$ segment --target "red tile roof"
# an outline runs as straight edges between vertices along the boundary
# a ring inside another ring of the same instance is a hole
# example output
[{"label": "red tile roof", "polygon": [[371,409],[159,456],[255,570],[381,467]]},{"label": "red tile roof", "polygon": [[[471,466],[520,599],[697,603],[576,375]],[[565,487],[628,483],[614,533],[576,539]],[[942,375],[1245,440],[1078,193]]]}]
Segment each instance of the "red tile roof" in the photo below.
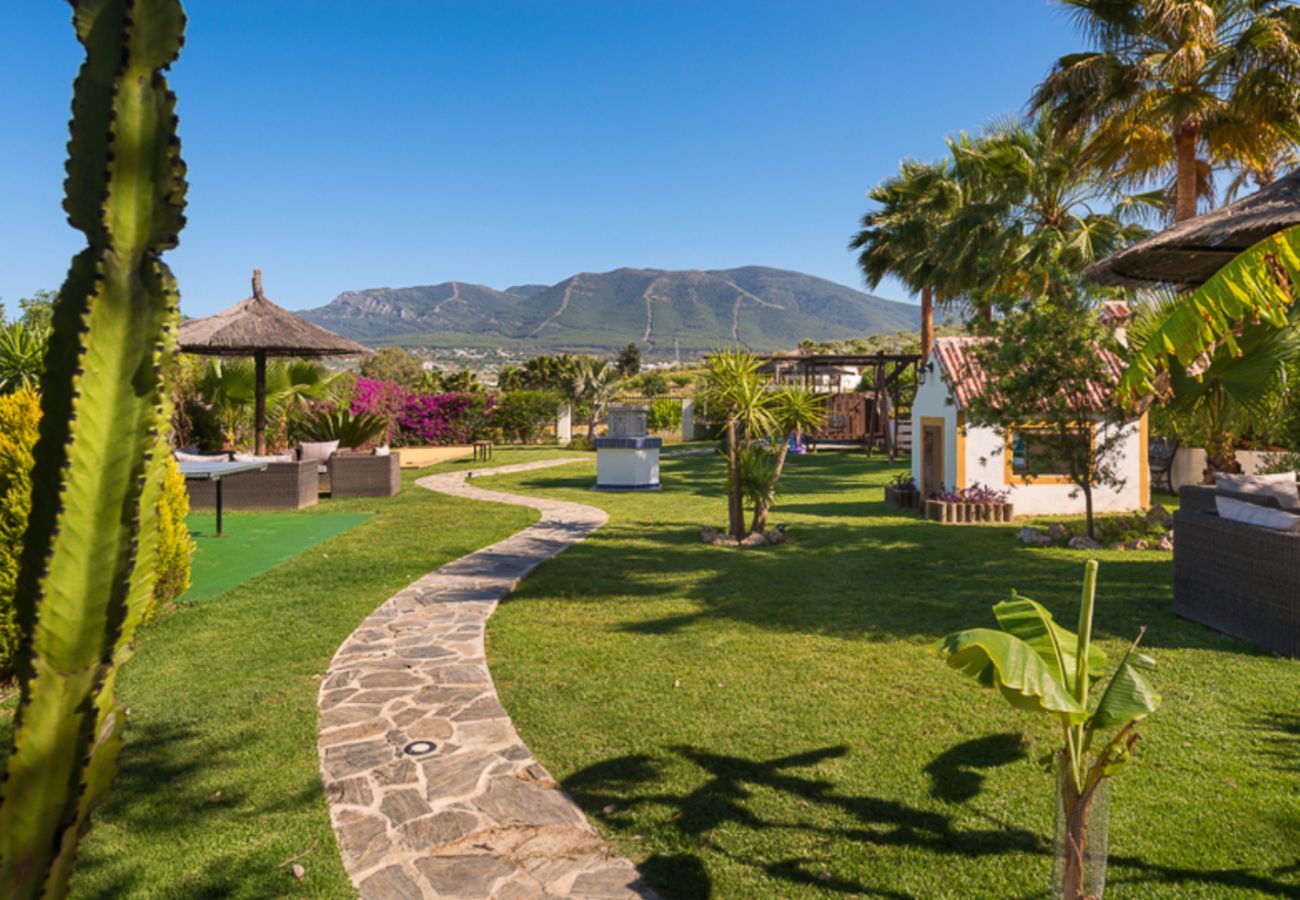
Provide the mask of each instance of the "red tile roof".
[{"label": "red tile roof", "polygon": [[[934,346],[934,357],[939,361],[942,373],[954,396],[958,409],[966,409],[975,397],[982,395],[987,389],[987,378],[977,356],[973,351],[976,346],[992,339],[981,337],[945,337],[936,339]],[[1110,374],[1109,383],[1103,385],[1091,381],[1088,386],[1088,404],[1099,411],[1110,407],[1113,390],[1123,372],[1123,364],[1117,356],[1108,350],[1098,346],[1097,350]]]}]

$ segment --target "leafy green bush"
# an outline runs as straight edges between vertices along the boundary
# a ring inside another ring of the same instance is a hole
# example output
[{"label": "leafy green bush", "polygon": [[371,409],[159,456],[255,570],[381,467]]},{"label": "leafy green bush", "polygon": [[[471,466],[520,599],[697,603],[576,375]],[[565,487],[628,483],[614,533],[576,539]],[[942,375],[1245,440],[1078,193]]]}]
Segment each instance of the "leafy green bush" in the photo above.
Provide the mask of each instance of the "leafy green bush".
[{"label": "leafy green bush", "polygon": [[521,390],[502,395],[498,400],[492,412],[493,423],[505,439],[528,443],[535,442],[547,424],[555,420],[562,398],[557,392],[546,390]]},{"label": "leafy green bush", "polygon": [[647,417],[647,428],[651,431],[669,431],[679,429],[682,424],[682,406],[679,401],[667,398],[660,398],[652,401]]},{"label": "leafy green bush", "polygon": [[22,388],[9,395],[0,396],[0,679],[7,679],[12,672],[12,661],[17,650],[19,635],[15,617],[14,598],[23,536],[30,510],[31,490],[32,449],[36,441],[40,416],[39,397],[34,390]]},{"label": "leafy green bush", "polygon": [[[7,395],[0,395],[0,681],[10,676],[18,639],[14,605],[15,589],[23,538],[31,505],[33,450],[37,439],[41,412],[39,396],[33,389],[23,388]],[[195,547],[185,522],[189,509],[189,500],[184,478],[174,460],[168,459],[159,509],[157,575],[153,596],[142,619],[147,622],[161,609],[179,597],[189,587],[191,557]]]},{"label": "leafy green bush", "polygon": [[196,546],[185,523],[189,508],[189,499],[184,477],[174,458],[168,458],[166,465],[162,495],[159,505],[158,528],[159,533],[155,585],[152,597],[141,622],[148,622],[163,608],[178,599],[190,586],[191,558]]}]

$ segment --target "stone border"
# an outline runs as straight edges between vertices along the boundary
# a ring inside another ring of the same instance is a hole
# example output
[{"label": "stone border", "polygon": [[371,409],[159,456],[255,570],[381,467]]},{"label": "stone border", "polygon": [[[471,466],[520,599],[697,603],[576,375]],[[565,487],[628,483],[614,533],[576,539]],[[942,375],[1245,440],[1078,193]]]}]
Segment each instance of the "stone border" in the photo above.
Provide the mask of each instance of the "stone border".
[{"label": "stone border", "polygon": [[[426,476],[415,483],[423,488],[465,498],[533,507],[543,513],[539,522],[505,540],[451,562],[417,580],[377,608],[341,646],[322,681],[319,697],[318,747],[322,779],[344,866],[362,898],[619,898],[652,897],[631,862],[618,856],[523,744],[498,699],[484,656],[484,626],[499,600],[538,565],[585,538],[608,520],[604,511],[586,505],[483,490],[469,484],[469,471]],[[591,460],[585,457],[548,460],[478,471],[475,475],[504,474]]]}]

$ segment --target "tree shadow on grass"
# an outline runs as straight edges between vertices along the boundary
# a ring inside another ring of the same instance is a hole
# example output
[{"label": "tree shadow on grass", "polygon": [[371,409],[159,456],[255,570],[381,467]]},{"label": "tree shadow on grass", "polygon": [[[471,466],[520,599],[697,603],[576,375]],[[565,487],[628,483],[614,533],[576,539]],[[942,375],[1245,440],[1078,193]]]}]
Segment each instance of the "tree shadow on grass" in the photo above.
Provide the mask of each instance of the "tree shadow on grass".
[{"label": "tree shadow on grass", "polygon": [[[197,729],[174,723],[131,723],[111,798],[92,817],[104,834],[98,841],[94,827],[81,848],[74,872],[74,895],[86,898],[116,898],[154,892],[196,898],[214,898],[295,893],[296,884],[287,869],[274,871],[266,856],[276,854],[260,843],[233,836],[229,851],[196,867],[192,858],[186,863],[184,884],[160,885],[148,853],[136,854],[131,849],[174,837],[174,852],[179,860],[187,844],[226,832],[236,835],[264,822],[266,816],[320,805],[323,796],[319,782],[311,778],[297,791],[262,797],[243,790],[233,766],[228,761],[242,742],[234,736],[217,742]],[[321,861],[336,851],[332,845],[316,848],[309,861],[309,869],[322,869]],[[208,792],[213,772],[219,773],[220,792]],[[285,848],[284,858],[296,851]]]},{"label": "tree shadow on grass", "polygon": [[[564,780],[564,788],[591,814],[613,807],[606,819],[617,825],[624,812],[644,804],[672,808],[672,828],[691,843],[708,846],[708,852],[724,855],[740,864],[761,869],[771,877],[791,883],[850,893],[903,897],[908,895],[846,879],[833,879],[816,861],[802,856],[762,862],[725,849],[713,839],[716,831],[730,824],[756,832],[776,828],[856,843],[917,848],[939,853],[972,857],[1014,852],[1045,853],[1044,843],[1030,832],[1001,825],[989,830],[956,828],[951,817],[882,798],[841,793],[833,781],[800,771],[848,754],[845,746],[832,746],[765,760],[753,760],[688,746],[674,746],[669,752],[699,769],[705,779],[696,789],[680,794],[655,790],[664,781],[656,761],[648,755],[634,754],[593,764]],[[642,871],[649,883],[677,900],[710,896],[710,884],[703,861],[697,855],[681,854],[670,858],[661,857]],[[764,818],[753,810],[748,801],[756,788],[795,798],[816,814],[785,821]],[[852,823],[841,827],[819,824],[828,812]]]},{"label": "tree shadow on grass", "polygon": [[[757,833],[769,829],[790,830],[838,841],[921,850],[932,854],[972,858],[1018,854],[1047,857],[1053,850],[1047,837],[981,815],[992,828],[959,827],[952,816],[877,797],[843,793],[831,779],[800,771],[846,755],[845,746],[833,746],[762,760],[715,753],[691,746],[674,746],[668,752],[700,769],[703,780],[694,790],[676,793],[660,789],[665,780],[659,763],[647,754],[634,754],[598,762],[565,778],[563,786],[589,814],[616,826],[633,824],[625,813],[640,806],[661,806],[673,810],[668,841],[699,846],[701,852],[651,856],[640,868],[648,884],[675,900],[696,900],[713,895],[705,855],[712,854],[758,870],[779,881],[841,893],[900,898],[912,896],[881,885],[872,885],[824,872],[824,861],[800,856],[768,861],[727,849],[713,834],[728,824]],[[1123,854],[1111,854],[1112,882],[1167,887],[1190,885],[1248,890],[1276,896],[1295,896],[1297,885],[1293,878],[1300,864],[1283,864],[1266,873],[1226,869],[1199,869],[1166,865]],[[1009,764],[1024,756],[1018,734],[995,734],[954,745],[925,768],[934,780],[932,795],[953,803],[974,799],[982,787],[958,771]],[[748,802],[757,789],[785,795],[811,811],[807,816],[782,821],[757,814]],[[827,812],[850,824],[826,826]]]}]

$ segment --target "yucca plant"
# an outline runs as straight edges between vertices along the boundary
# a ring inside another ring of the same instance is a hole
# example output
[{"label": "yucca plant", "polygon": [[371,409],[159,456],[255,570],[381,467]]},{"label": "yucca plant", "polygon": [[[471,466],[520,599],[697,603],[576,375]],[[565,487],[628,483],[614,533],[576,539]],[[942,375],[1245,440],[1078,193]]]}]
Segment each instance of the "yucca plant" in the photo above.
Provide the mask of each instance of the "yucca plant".
[{"label": "yucca plant", "polygon": [[156,521],[166,460],[168,369],[173,364],[179,301],[175,281],[159,257],[175,245],[184,222],[185,168],[179,157],[174,98],[162,74],[180,51],[185,19],[179,0],[76,0],[72,20],[86,55],[74,88],[65,206],[71,224],[86,234],[88,246],[76,256],[55,306],[46,370],[41,382],[42,415],[32,474],[32,501],[15,593],[21,648],[17,661],[19,698],[0,801],[0,896],[7,898],[64,897],[79,839],[89,827],[89,814],[109,793],[126,719],[114,696],[114,681],[152,594],[158,539]]},{"label": "yucca plant", "polygon": [[44,357],[48,346],[49,334],[48,329],[41,325],[31,324],[20,320],[6,324],[0,324],[0,393],[9,393],[23,388],[36,387],[44,369]]},{"label": "yucca plant", "polygon": [[293,427],[293,432],[299,441],[338,441],[340,448],[353,449],[363,446],[386,434],[390,426],[386,419],[374,413],[359,412],[355,413],[345,409],[319,409],[306,413]]},{"label": "yucca plant", "polygon": [[[1101,893],[1095,886],[1104,883],[1104,858],[1096,871],[1087,871],[1090,854],[1090,814],[1104,782],[1129,762],[1138,736],[1134,726],[1157,708],[1161,700],[1141,673],[1154,667],[1154,660],[1137,650],[1145,629],[1135,638],[1103,689],[1092,691],[1106,665],[1105,654],[1091,643],[1098,565],[1092,559],[1086,563],[1077,635],[1056,624],[1048,611],[1035,601],[1012,594],[1011,599],[992,607],[1001,629],[975,628],[950,634],[933,646],[951,667],[976,679],[983,687],[996,688],[1014,708],[1052,716],[1060,725],[1064,743],[1055,756],[1058,778],[1061,844],[1053,881],[1057,894],[1067,900],[1081,900]],[[1092,696],[1101,697],[1090,710]]]}]

